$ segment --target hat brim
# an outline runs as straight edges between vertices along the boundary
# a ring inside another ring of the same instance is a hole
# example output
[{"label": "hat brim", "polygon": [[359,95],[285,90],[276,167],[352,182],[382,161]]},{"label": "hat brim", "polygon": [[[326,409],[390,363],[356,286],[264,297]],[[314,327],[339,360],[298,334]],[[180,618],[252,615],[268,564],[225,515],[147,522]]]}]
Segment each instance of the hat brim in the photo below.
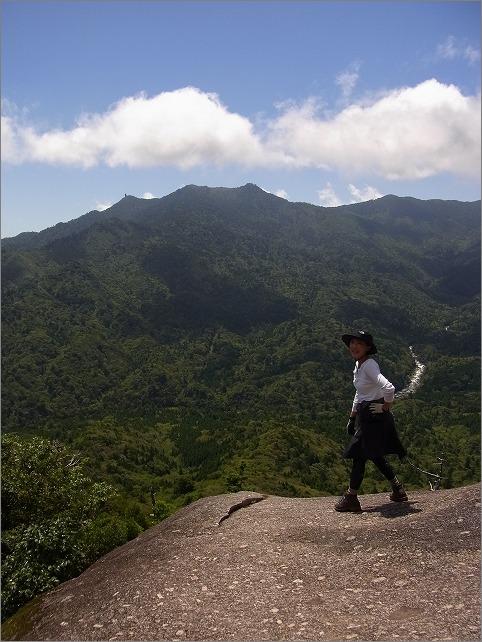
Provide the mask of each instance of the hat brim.
[{"label": "hat brim", "polygon": [[370,351],[366,354],[370,355],[375,354],[377,353],[377,349],[374,343],[371,344],[367,342],[361,337],[356,335],[352,335],[346,334],[342,336],[342,340],[349,348],[351,339],[355,339],[365,341],[366,344],[370,346]]}]

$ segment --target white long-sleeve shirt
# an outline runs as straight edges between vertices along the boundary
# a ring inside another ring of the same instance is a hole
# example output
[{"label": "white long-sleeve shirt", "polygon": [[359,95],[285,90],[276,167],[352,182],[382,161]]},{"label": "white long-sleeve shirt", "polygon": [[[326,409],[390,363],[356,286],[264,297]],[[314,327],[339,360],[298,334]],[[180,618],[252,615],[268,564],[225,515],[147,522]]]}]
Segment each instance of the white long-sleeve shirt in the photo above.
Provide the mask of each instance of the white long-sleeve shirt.
[{"label": "white long-sleeve shirt", "polygon": [[369,357],[366,361],[359,365],[357,360],[353,374],[353,381],[356,391],[353,402],[352,412],[356,412],[357,404],[363,401],[370,401],[383,398],[387,403],[391,403],[394,398],[395,388],[392,383],[381,374],[378,363]]}]

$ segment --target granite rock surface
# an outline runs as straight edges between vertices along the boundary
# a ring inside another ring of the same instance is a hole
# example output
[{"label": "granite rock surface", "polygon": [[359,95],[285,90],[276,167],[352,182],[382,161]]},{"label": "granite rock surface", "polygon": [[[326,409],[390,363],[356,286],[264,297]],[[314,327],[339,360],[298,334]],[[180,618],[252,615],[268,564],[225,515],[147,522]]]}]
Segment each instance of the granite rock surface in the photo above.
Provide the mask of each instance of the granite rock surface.
[{"label": "granite rock surface", "polygon": [[480,640],[480,484],[456,489],[409,492],[409,502],[397,504],[389,501],[388,494],[360,495],[363,512],[358,514],[334,512],[335,497],[289,498],[242,492],[200,499],[97,561],[80,576],[62,584],[27,605],[3,632],[2,639],[44,640]]}]

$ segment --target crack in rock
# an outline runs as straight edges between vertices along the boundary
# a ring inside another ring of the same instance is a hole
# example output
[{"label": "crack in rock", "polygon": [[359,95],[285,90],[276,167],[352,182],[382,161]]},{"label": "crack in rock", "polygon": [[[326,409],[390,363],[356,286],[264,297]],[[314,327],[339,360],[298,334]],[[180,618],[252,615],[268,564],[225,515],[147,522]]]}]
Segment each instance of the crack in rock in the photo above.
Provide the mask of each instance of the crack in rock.
[{"label": "crack in rock", "polygon": [[222,522],[227,519],[236,511],[240,509],[245,508],[249,506],[254,503],[260,502],[268,497],[268,495],[263,495],[261,496],[253,497],[249,497],[244,499],[240,502],[230,507],[226,515],[225,515],[219,520],[218,525],[221,525]]}]

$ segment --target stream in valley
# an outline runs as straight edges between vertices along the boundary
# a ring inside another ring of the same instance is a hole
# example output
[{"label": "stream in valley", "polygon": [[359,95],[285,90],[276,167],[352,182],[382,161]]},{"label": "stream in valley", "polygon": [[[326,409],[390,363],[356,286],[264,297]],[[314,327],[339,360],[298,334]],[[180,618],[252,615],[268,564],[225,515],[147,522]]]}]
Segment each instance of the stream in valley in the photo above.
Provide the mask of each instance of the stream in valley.
[{"label": "stream in valley", "polygon": [[412,346],[409,346],[410,353],[414,359],[415,363],[415,369],[412,375],[411,375],[409,384],[404,388],[400,391],[395,394],[395,398],[398,399],[404,398],[414,393],[418,390],[420,386],[423,373],[426,367],[425,365],[421,363],[417,356],[414,352]]}]

